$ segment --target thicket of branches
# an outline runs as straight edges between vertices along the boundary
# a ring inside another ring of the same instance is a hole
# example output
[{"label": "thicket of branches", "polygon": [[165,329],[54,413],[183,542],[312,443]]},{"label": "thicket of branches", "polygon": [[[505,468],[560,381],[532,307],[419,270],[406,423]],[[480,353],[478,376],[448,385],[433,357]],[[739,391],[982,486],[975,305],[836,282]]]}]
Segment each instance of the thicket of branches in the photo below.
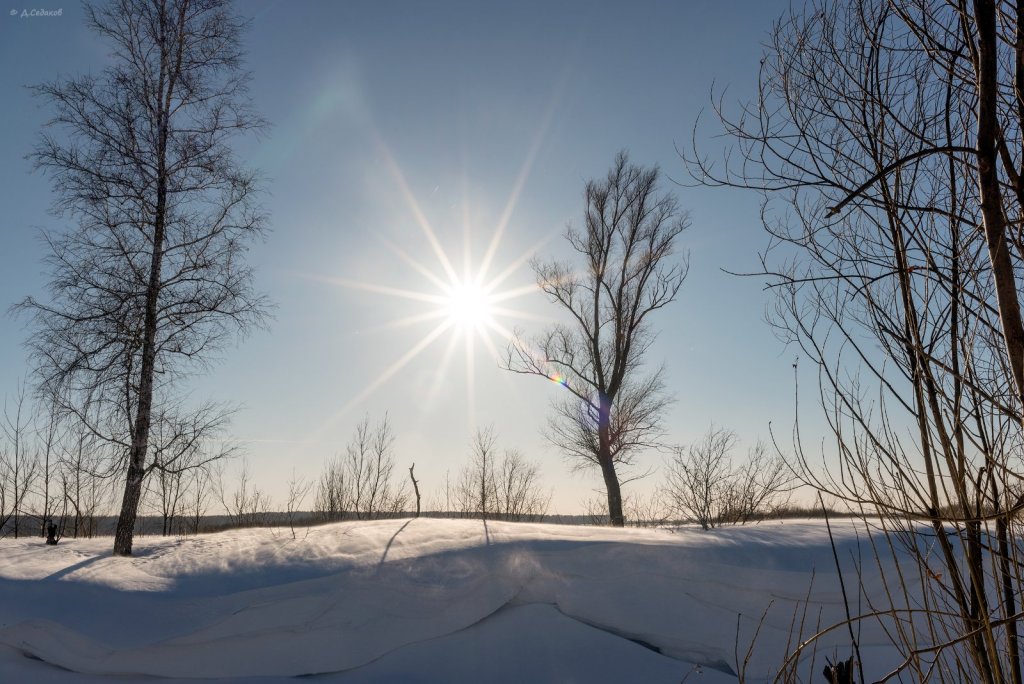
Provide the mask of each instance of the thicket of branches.
[{"label": "thicket of branches", "polygon": [[[759,98],[735,116],[717,110],[736,147],[721,167],[696,153],[689,157],[690,169],[701,182],[753,188],[765,193],[764,224],[772,242],[763,256],[764,273],[778,296],[773,321],[780,335],[797,346],[818,372],[819,396],[831,434],[822,454],[807,449],[798,424],[793,440],[794,464],[804,482],[857,510],[880,515],[881,543],[918,560],[895,584],[881,621],[904,659],[895,675],[926,681],[1022,682],[1018,622],[1021,617],[1022,397],[1024,390],[1024,334],[1018,293],[1024,248],[1024,3],[956,0],[851,0],[841,3],[814,2],[777,22],[761,65]],[[920,545],[920,525],[931,527],[934,551]]]},{"label": "thicket of branches", "polygon": [[243,460],[236,476],[228,478],[222,465],[219,466],[214,485],[216,495],[226,513],[229,527],[252,527],[267,526],[271,522],[272,500],[268,494],[255,485],[250,472],[248,461]]},{"label": "thicket of branches", "polygon": [[539,465],[527,461],[518,450],[504,449],[499,453],[497,438],[492,428],[476,432],[473,440],[469,463],[462,469],[456,481],[452,495],[453,511],[465,515],[487,519],[521,522],[532,522],[541,520],[547,511],[551,495],[543,488]]},{"label": "thicket of branches", "polygon": [[33,403],[22,384],[5,401],[3,414],[0,418],[0,537],[44,536],[49,521],[57,526],[57,537],[91,537],[99,531],[98,518],[110,515],[114,492],[109,474],[110,445],[93,434],[83,422],[68,419],[53,403]]},{"label": "thicket of branches", "polygon": [[737,463],[732,456],[739,439],[733,430],[712,426],[701,439],[687,446],[677,447],[666,465],[663,497],[676,517],[697,522],[705,530],[725,524],[744,524],[756,518],[769,515],[789,504],[790,470],[782,458],[760,441],[747,451],[747,458]]},{"label": "thicket of branches", "polygon": [[333,521],[351,518],[365,520],[393,516],[409,507],[410,498],[402,470],[396,470],[396,456],[394,450],[395,433],[387,415],[373,427],[368,416],[359,422],[344,452],[327,463],[316,485],[314,508],[321,519]]}]

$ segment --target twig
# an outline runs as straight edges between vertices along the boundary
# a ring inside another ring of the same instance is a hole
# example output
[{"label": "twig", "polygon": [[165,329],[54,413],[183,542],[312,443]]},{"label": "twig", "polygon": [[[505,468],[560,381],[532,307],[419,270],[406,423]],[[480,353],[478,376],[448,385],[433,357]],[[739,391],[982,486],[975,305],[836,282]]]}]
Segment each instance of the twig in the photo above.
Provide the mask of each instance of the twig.
[{"label": "twig", "polygon": [[862,683],[866,681],[864,677],[862,661],[858,641],[853,629],[853,621],[850,612],[849,603],[843,573],[840,564],[828,516],[827,510],[824,505],[823,499],[820,490],[818,496],[823,512],[834,558],[835,566],[838,574],[846,616],[846,622],[853,645],[855,654],[857,659],[858,671]]}]

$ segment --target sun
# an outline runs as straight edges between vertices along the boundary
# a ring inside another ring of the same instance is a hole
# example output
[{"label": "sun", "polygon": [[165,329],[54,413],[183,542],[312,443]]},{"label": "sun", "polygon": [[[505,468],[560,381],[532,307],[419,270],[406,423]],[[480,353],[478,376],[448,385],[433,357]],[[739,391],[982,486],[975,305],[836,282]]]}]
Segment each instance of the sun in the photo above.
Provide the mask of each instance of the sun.
[{"label": "sun", "polygon": [[495,325],[496,304],[492,297],[481,283],[470,280],[453,282],[446,294],[445,307],[449,322],[458,329],[467,332],[482,331]]},{"label": "sun", "polygon": [[514,337],[511,320],[551,321],[530,311],[509,307],[509,301],[539,292],[536,282],[510,286],[510,281],[522,280],[526,263],[553,235],[544,237],[516,258],[498,268],[500,248],[513,211],[540,143],[540,133],[532,145],[506,204],[491,232],[487,248],[475,257],[470,251],[471,237],[480,235],[481,227],[470,224],[467,199],[463,207],[463,259],[458,270],[453,263],[455,255],[444,248],[428,218],[413,195],[400,169],[382,140],[377,139],[381,155],[425,243],[408,242],[409,246],[394,244],[379,234],[374,237],[423,279],[415,290],[379,282],[354,281],[332,276],[302,275],[326,283],[423,304],[420,312],[392,320],[375,328],[362,328],[362,333],[390,333],[397,329],[418,327],[426,331],[410,339],[410,347],[389,365],[377,373],[369,384],[349,399],[318,431],[322,431],[406,368],[412,361],[447,337],[436,368],[435,381],[422,405],[433,406],[444,385],[452,381],[451,366],[460,356],[465,362],[466,405],[472,418],[475,403],[476,365],[477,352],[482,350],[499,366],[506,343]]},{"label": "sun", "polygon": [[[372,382],[342,407],[340,414],[357,405],[386,382],[398,374],[413,360],[446,336],[448,340],[441,353],[434,381],[422,406],[433,406],[444,384],[452,381],[451,366],[460,355],[464,360],[467,403],[471,419],[474,412],[476,360],[480,348],[498,365],[504,345],[514,337],[509,321],[519,319],[548,320],[530,312],[508,307],[509,301],[539,291],[535,283],[508,288],[507,281],[521,274],[522,268],[538,246],[533,247],[498,272],[492,268],[507,218],[496,228],[486,253],[475,261],[468,251],[468,234],[461,277],[452,263],[452,259],[442,247],[434,231],[420,212],[414,211],[421,220],[420,225],[437,263],[416,258],[400,247],[381,238],[385,246],[424,280],[420,289],[399,288],[389,285],[332,278],[318,278],[337,285],[416,302],[423,305],[421,312],[395,319],[375,329],[363,329],[364,333],[389,331],[426,325],[425,332],[411,339],[408,350],[376,376]],[[418,209],[410,198],[409,203]]]},{"label": "sun", "polygon": [[403,372],[412,361],[446,337],[447,343],[437,365],[434,384],[421,406],[434,406],[442,386],[451,381],[450,368],[461,345],[465,362],[465,382],[470,422],[474,422],[476,349],[480,346],[500,366],[502,353],[498,348],[514,338],[510,321],[517,319],[553,323],[549,317],[510,307],[508,301],[540,292],[536,282],[509,287],[508,281],[521,279],[525,264],[558,232],[549,233],[500,269],[495,268],[499,250],[511,217],[543,141],[570,73],[567,69],[554,92],[533,140],[529,146],[504,208],[492,229],[489,245],[480,258],[472,259],[470,253],[471,235],[478,235],[481,227],[470,225],[468,197],[463,202],[464,260],[461,277],[408,184],[401,169],[377,128],[371,125],[371,136],[400,196],[430,249],[422,249],[423,245],[412,247],[414,257],[378,234],[377,238],[407,265],[420,274],[428,285],[414,290],[389,284],[350,280],[342,277],[301,273],[295,275],[334,285],[416,302],[425,305],[420,313],[402,317],[373,328],[361,328],[360,334],[390,333],[397,329],[428,325],[428,331],[410,341],[409,348],[389,365],[375,373],[373,380],[352,396],[307,437],[310,442],[324,434],[344,415],[361,404],[381,387]]}]

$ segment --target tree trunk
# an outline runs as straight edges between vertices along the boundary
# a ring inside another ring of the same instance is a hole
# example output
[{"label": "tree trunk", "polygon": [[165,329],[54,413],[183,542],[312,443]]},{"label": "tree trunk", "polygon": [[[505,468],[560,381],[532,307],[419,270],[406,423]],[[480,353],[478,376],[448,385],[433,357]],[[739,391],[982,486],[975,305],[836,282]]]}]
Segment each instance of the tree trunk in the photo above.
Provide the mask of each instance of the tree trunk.
[{"label": "tree trunk", "polygon": [[137,410],[124,495],[116,529],[113,554],[122,556],[131,555],[134,530],[145,471],[145,463],[152,417],[152,406],[155,363],[157,301],[159,289],[164,231],[163,218],[166,205],[166,180],[159,187],[150,278],[147,294],[140,384]]},{"label": "tree trunk", "polygon": [[614,465],[609,457],[606,461],[603,457],[602,459],[601,468],[607,492],[609,512],[609,521],[612,527],[624,527],[624,516],[622,510],[622,503],[620,487]]},{"label": "tree trunk", "polygon": [[116,530],[113,554],[123,556],[131,555],[134,530],[145,471],[145,461],[151,424],[156,350],[157,306],[160,288],[167,196],[167,180],[162,163],[166,145],[166,119],[161,127],[163,131],[160,152],[161,165],[158,187],[149,282],[147,287],[142,356],[137,412],[133,432],[125,490]]},{"label": "tree trunk", "polygon": [[610,525],[614,527],[624,527],[624,521],[620,485],[615,469],[611,451],[610,426],[610,419],[612,404],[610,398],[602,397],[599,412],[599,424],[598,428],[599,448],[598,457],[607,492]]},{"label": "tree trunk", "polygon": [[418,486],[418,482],[415,478],[414,471],[415,464],[412,464],[409,469],[410,476],[414,489],[416,501],[416,511],[415,516],[417,519],[420,515],[421,509],[421,503],[420,492]]},{"label": "tree trunk", "polygon": [[[162,7],[159,17],[160,74],[156,88],[160,108],[157,113],[156,168],[156,198],[153,222],[152,252],[146,295],[137,409],[135,421],[132,427],[132,438],[126,487],[115,535],[114,555],[131,555],[133,534],[145,471],[145,461],[152,418],[152,408],[156,354],[157,315],[160,291],[168,201],[168,179],[167,155],[173,97],[183,58],[183,36],[169,35],[166,15]],[[187,3],[181,3],[175,31],[184,26]]]},{"label": "tree trunk", "polygon": [[134,457],[129,465],[122,505],[115,532],[113,555],[126,556],[131,555],[133,542],[134,531],[139,503],[141,496],[143,478],[141,469],[137,468]]},{"label": "tree trunk", "polygon": [[999,311],[1000,322],[1018,399],[1024,404],[1024,330],[1013,267],[1006,238],[1006,220],[1003,208],[997,168],[997,139],[999,126],[997,117],[998,75],[996,8],[992,0],[975,0],[975,12],[978,35],[978,123],[977,136],[978,158],[978,179],[985,236],[988,248]]},{"label": "tree trunk", "polygon": [[[1022,320],[1015,276],[1006,236],[1006,218],[1003,208],[997,168],[997,139],[999,134],[998,107],[998,54],[997,9],[992,0],[976,0],[974,8],[978,37],[977,61],[978,113],[977,146],[978,150],[978,179],[985,236],[988,249],[999,310],[999,316],[1015,390],[1020,404],[1024,406],[1024,324]],[[1014,684],[1021,682],[1020,658],[1016,621],[1011,618],[1007,634],[1010,657],[1010,673]],[[1011,590],[1005,610],[1012,613],[1016,607]],[[1021,67],[1021,46],[1017,45],[1017,76],[1019,80]],[[994,664],[999,665],[997,653],[989,652]],[[1018,18],[1023,16],[1018,5]],[[988,644],[993,652],[994,645]]]}]

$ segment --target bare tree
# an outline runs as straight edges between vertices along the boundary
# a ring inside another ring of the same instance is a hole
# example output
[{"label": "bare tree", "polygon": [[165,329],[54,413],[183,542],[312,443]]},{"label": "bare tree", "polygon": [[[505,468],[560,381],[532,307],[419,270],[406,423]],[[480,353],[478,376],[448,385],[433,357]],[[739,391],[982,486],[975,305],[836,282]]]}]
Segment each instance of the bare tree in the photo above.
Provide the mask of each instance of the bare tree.
[{"label": "bare tree", "polygon": [[199,534],[201,522],[207,510],[210,491],[210,469],[206,467],[192,469],[189,474],[190,480],[187,489],[187,496],[183,508],[183,513],[187,514],[188,530],[191,534]]},{"label": "bare tree", "polygon": [[70,521],[67,514],[62,514],[60,528],[62,535],[66,535],[70,524],[72,537],[82,536],[91,538],[97,531],[97,517],[104,513],[112,492],[104,470],[114,458],[103,453],[116,447],[94,435],[84,422],[71,422],[61,443],[60,468],[59,474],[63,499],[62,510],[70,513]]},{"label": "bare tree", "polygon": [[[762,63],[758,99],[734,117],[717,110],[737,149],[718,168],[698,153],[689,154],[690,169],[701,182],[753,188],[763,193],[769,248],[762,256],[763,273],[778,296],[773,325],[814,365],[834,453],[810,453],[798,422],[793,435],[793,461],[803,481],[856,510],[878,515],[884,542],[917,560],[918,568],[901,577],[878,619],[905,659],[887,678],[906,675],[930,681],[1022,682],[1018,628],[1022,581],[1020,528],[1024,403],[1024,334],[1019,297],[1024,248],[1020,225],[1024,194],[1024,2],[971,1],[851,0],[845,3],[815,2],[782,18],[775,26]],[[935,548],[920,545],[922,520],[929,526]]]},{"label": "bare tree", "polygon": [[739,439],[734,431],[712,425],[701,439],[685,447],[678,447],[666,465],[664,495],[675,512],[692,519],[706,530],[722,524],[741,524],[784,504],[788,497],[791,477],[784,461],[779,455],[771,456],[764,442],[758,442],[749,450],[746,461],[739,465],[733,463],[733,452]]},{"label": "bare tree", "polygon": [[548,436],[569,458],[583,467],[597,467],[603,476],[611,525],[622,526],[624,522],[619,468],[632,464],[637,451],[655,445],[661,436],[660,419],[669,400],[664,391],[661,368],[644,376],[645,355],[654,339],[650,315],[674,301],[688,270],[687,259],[676,259],[676,240],[688,224],[673,196],[658,193],[659,170],[631,165],[625,152],[619,154],[605,179],[588,182],[584,191],[585,217],[583,230],[569,227],[565,237],[584,263],[580,266],[564,262],[534,260],[533,266],[540,289],[569,316],[569,323],[556,325],[531,342],[519,338],[510,345],[504,365],[510,371],[553,379],[566,389],[565,398],[556,404]]},{"label": "bare tree", "polygon": [[154,478],[149,478],[148,483],[157,499],[157,512],[161,519],[161,535],[166,536],[173,534],[174,525],[182,510],[184,496],[188,493],[183,486],[185,479],[182,472],[177,472],[162,470],[157,470]]},{"label": "bare tree", "polygon": [[234,333],[242,334],[265,319],[266,302],[252,290],[252,273],[243,259],[249,243],[262,234],[263,219],[256,201],[258,186],[256,174],[235,164],[228,144],[236,134],[259,128],[263,122],[251,112],[246,95],[248,75],[241,67],[241,35],[246,22],[235,15],[228,0],[113,0],[105,6],[85,5],[88,26],[111,46],[113,63],[101,73],[38,85],[34,91],[56,111],[34,153],[34,162],[51,175],[57,196],[55,210],[74,219],[78,227],[64,234],[45,234],[50,251],[50,301],[27,298],[19,307],[32,315],[35,332],[29,341],[41,384],[50,395],[67,398],[65,409],[86,417],[80,406],[87,402],[101,407],[105,425],[93,429],[125,448],[124,493],[114,541],[115,554],[130,555],[138,507],[149,465],[147,457],[155,411],[168,400],[182,376],[210,361]]},{"label": "bare tree", "polygon": [[40,443],[39,480],[39,503],[35,514],[39,522],[40,536],[44,536],[46,532],[47,522],[52,520],[56,512],[56,507],[61,498],[57,492],[56,479],[59,464],[58,449],[61,436],[60,414],[56,402],[50,401],[42,415],[37,415],[37,420],[41,420],[45,423],[36,429]]},{"label": "bare tree", "polygon": [[228,517],[229,524],[234,527],[249,527],[264,526],[270,523],[270,499],[268,495],[253,484],[247,458],[243,460],[232,489],[226,480],[226,476],[223,466],[219,467],[214,482],[215,491]]},{"label": "bare tree", "polygon": [[517,450],[507,449],[499,454],[497,446],[497,437],[492,427],[477,431],[473,439],[470,462],[461,471],[455,485],[453,494],[454,504],[460,513],[481,518],[529,522],[541,519],[546,512],[551,496],[542,489],[539,467],[536,463],[529,463]]},{"label": "bare tree", "polygon": [[686,447],[678,447],[667,467],[665,490],[675,510],[692,518],[706,530],[715,526],[722,520],[731,469],[730,453],[737,443],[737,436],[732,431],[712,426],[700,440]]},{"label": "bare tree", "polygon": [[150,432],[151,450],[151,462],[146,471],[155,472],[155,483],[151,481],[162,522],[162,535],[174,534],[175,521],[183,511],[189,485],[192,480],[188,477],[193,470],[204,470],[216,461],[233,457],[237,452],[236,445],[222,440],[231,412],[218,405],[205,405],[183,417],[166,406],[157,413]]},{"label": "bare tree", "polygon": [[286,514],[293,540],[296,538],[295,526],[296,518],[302,506],[312,487],[312,481],[297,476],[293,468],[291,477],[288,482],[288,487],[286,499]]},{"label": "bare tree", "polygon": [[396,485],[394,444],[395,436],[389,419],[386,415],[375,427],[371,428],[368,415],[358,424],[352,438],[346,449],[346,462],[349,480],[352,484],[352,509],[357,519],[366,520],[378,518],[384,515],[393,515],[403,510],[409,498],[404,483]]},{"label": "bare tree", "polygon": [[476,432],[471,443],[471,461],[461,472],[456,482],[454,498],[459,511],[466,515],[477,516],[485,520],[494,513],[495,501],[497,497],[497,486],[495,474],[496,447],[497,437],[491,427]]},{"label": "bare tree", "polygon": [[732,524],[744,524],[756,518],[772,514],[787,507],[790,503],[794,480],[791,470],[782,455],[771,449],[760,439],[748,450],[746,459],[740,465],[734,465],[728,484],[724,520]]},{"label": "bare tree", "polygon": [[315,498],[314,509],[324,521],[340,521],[351,508],[353,499],[352,490],[352,483],[349,477],[346,462],[341,456],[335,456],[325,466],[318,481]]},{"label": "bare tree", "polygon": [[516,449],[505,449],[495,471],[497,496],[496,509],[503,520],[515,522],[533,522],[541,520],[548,510],[551,498],[551,492],[543,487],[539,464],[530,462]]},{"label": "bare tree", "polygon": [[361,521],[399,513],[408,504],[409,496],[404,483],[395,482],[399,475],[395,470],[396,462],[394,451],[395,434],[389,418],[386,414],[376,426],[371,426],[369,415],[365,416],[357,425],[344,453],[333,458],[326,464],[317,483],[314,508],[321,518],[329,521],[340,520],[350,514]]},{"label": "bare tree", "polygon": [[37,461],[32,451],[31,419],[29,409],[26,405],[26,394],[24,386],[19,384],[14,398],[10,406],[5,400],[4,411],[0,428],[9,448],[4,459],[0,453],[0,537],[9,522],[14,536],[17,539],[22,532],[24,507],[36,475]]}]

